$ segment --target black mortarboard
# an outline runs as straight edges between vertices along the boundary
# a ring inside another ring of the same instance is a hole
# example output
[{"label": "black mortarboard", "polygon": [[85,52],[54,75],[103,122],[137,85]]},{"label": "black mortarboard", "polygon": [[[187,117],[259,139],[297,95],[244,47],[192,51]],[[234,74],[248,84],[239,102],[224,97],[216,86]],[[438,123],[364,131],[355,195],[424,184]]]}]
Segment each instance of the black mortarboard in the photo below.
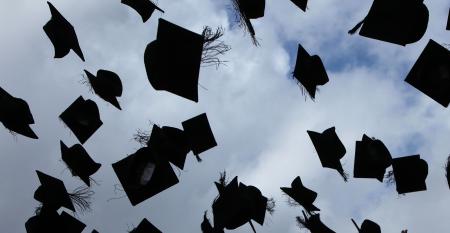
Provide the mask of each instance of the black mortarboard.
[{"label": "black mortarboard", "polygon": [[431,39],[406,77],[405,81],[417,89],[445,107],[449,106],[450,100],[450,51],[444,47],[432,40]]},{"label": "black mortarboard", "polygon": [[61,231],[60,220],[60,216],[56,210],[52,208],[47,208],[46,206],[42,206],[37,212],[35,216],[31,217],[27,220],[25,224],[26,232],[29,233],[58,233],[63,231]]},{"label": "black mortarboard", "polygon": [[61,207],[64,207],[73,211],[76,211],[70,197],[69,193],[67,191],[63,181],[48,175],[39,171],[36,171],[41,184],[35,192],[34,194],[34,198],[45,206],[50,206],[57,210]]},{"label": "black mortarboard", "polygon": [[187,120],[182,123],[183,128],[191,148],[192,152],[197,156],[201,153],[210,149],[218,145],[215,140],[214,136],[210,127],[206,113],[204,113],[197,116]]},{"label": "black mortarboard", "polygon": [[155,9],[160,11],[160,12],[164,13],[164,11],[154,4],[152,1],[148,0],[121,0],[121,3],[127,5],[135,10],[141,15],[143,22],[145,22],[150,18],[153,13]]},{"label": "black mortarboard", "polygon": [[450,8],[449,11],[447,23],[446,30],[450,30]]},{"label": "black mortarboard", "polygon": [[375,178],[382,182],[384,177],[385,172],[387,167],[391,166],[392,160],[391,154],[382,141],[374,138],[371,138],[364,134],[361,141],[356,141],[355,155],[354,170],[354,178]]},{"label": "black mortarboard", "polygon": [[366,219],[363,222],[361,226],[361,228],[359,228],[355,221],[352,219],[351,219],[353,223],[357,229],[359,233],[381,233],[381,229],[379,225],[376,223],[370,220]]},{"label": "black mortarboard", "polygon": [[292,182],[290,187],[281,187],[280,189],[296,202],[304,207],[307,212],[310,213],[316,211],[320,211],[313,203],[317,197],[317,193],[303,186],[303,185],[299,176],[297,176]]},{"label": "black mortarboard", "polygon": [[145,218],[144,218],[136,228],[129,232],[132,233],[163,233],[151,223]]},{"label": "black mortarboard", "polygon": [[304,218],[302,219],[301,217],[297,217],[297,222],[308,229],[312,233],[335,233],[335,232],[326,226],[320,219],[320,214],[316,214],[308,215],[303,211],[302,211]]},{"label": "black mortarboard", "polygon": [[60,142],[62,157],[62,159],[67,165],[71,172],[73,176],[77,176],[88,186],[90,186],[90,176],[97,172],[101,166],[101,164],[97,163],[91,158],[82,145],[78,144],[74,145],[69,148],[61,141]]},{"label": "black mortarboard", "polygon": [[115,73],[111,71],[105,70],[97,70],[97,76],[95,76],[88,71],[84,70],[86,74],[89,81],[90,85],[96,94],[100,97],[106,101],[110,103],[120,110],[121,108],[117,98],[122,95],[122,84],[119,76]]},{"label": "black mortarboard", "polygon": [[29,126],[30,124],[34,124],[34,120],[27,102],[22,99],[13,97],[3,89],[0,86],[0,109],[1,107],[0,116],[0,120],[4,126],[7,129],[20,134],[24,136],[29,137],[34,139],[38,139],[38,137]]},{"label": "black mortarboard", "polygon": [[143,147],[133,154],[113,164],[112,164],[114,171],[119,179],[119,180],[131,203],[134,206],[149,198],[178,183],[178,179],[168,161],[158,156],[150,147]]},{"label": "black mortarboard", "polygon": [[144,58],[147,75],[151,85],[157,90],[164,90],[198,103],[198,82],[202,53],[204,40],[203,36],[190,31],[160,18],[158,26],[157,38],[154,42],[149,43],[145,51]]},{"label": "black mortarboard", "polygon": [[187,155],[191,149],[188,140],[184,131],[173,127],[164,126],[160,128],[160,127],[155,124],[152,129],[150,139],[147,144],[153,151],[159,154],[159,156],[165,158],[170,162],[181,169],[183,169]]},{"label": "black mortarboard", "polygon": [[428,166],[426,161],[420,158],[420,155],[414,155],[398,158],[394,158],[392,161],[393,171],[395,179],[396,187],[398,193],[401,194],[406,193],[426,190],[426,178],[428,174]]},{"label": "black mortarboard", "polygon": [[335,131],[335,127],[330,127],[332,128],[326,129],[323,133],[319,133],[312,131],[307,131],[308,134],[316,150],[320,160],[323,167],[334,169],[338,171],[345,180],[347,180],[347,177],[342,167],[340,160],[345,154],[346,150],[344,146],[338,137]]},{"label": "black mortarboard", "polygon": [[68,126],[82,144],[86,142],[103,123],[100,118],[99,110],[95,102],[91,100],[84,100],[82,96],[79,96],[60,116],[61,120]]},{"label": "black mortarboard", "polygon": [[305,12],[307,7],[307,4],[308,0],[291,0],[291,2],[292,2],[297,6],[303,11]]},{"label": "black mortarboard", "polygon": [[84,223],[75,218],[64,211],[63,211],[60,216],[59,221],[63,228],[61,232],[68,233],[81,233],[84,229],[86,226]]},{"label": "black mortarboard", "polygon": [[55,51],[54,58],[61,58],[65,56],[69,53],[71,48],[84,62],[84,57],[79,44],[75,31],[73,27],[57,10],[50,2],[47,2],[49,6],[51,12],[52,18],[45,24],[43,28],[45,32],[51,41],[54,47]]},{"label": "black mortarboard", "polygon": [[299,43],[298,49],[297,56],[295,67],[293,74],[294,77],[299,83],[306,91],[313,100],[317,89],[317,86],[326,84],[329,80],[329,79],[322,61],[318,55],[311,56]]},{"label": "black mortarboard", "polygon": [[404,0],[374,0],[374,1],[367,16],[351,30],[348,32],[351,34],[355,33],[359,27],[362,27],[359,34],[366,37],[404,46],[407,44],[413,43],[421,39],[427,28],[429,15],[427,7],[423,4],[423,0],[412,0],[408,1]]},{"label": "black mortarboard", "polygon": [[265,6],[265,0],[232,0],[234,8],[235,8],[237,14],[241,25],[245,25],[246,30],[249,32],[255,45],[258,45],[258,42],[256,41],[254,28],[253,27],[250,21],[250,19],[256,19],[264,16]]}]

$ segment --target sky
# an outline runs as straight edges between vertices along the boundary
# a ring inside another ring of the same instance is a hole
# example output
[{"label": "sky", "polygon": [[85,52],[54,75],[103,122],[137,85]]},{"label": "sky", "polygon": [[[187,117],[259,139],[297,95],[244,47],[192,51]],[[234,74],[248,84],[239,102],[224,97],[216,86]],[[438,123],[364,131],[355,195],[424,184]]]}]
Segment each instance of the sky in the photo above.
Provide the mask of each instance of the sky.
[{"label": "sky", "polygon": [[[86,59],[84,63],[72,52],[62,59],[53,59],[53,46],[41,27],[51,18],[48,6],[44,0],[1,0],[0,5],[0,72],[0,86],[11,94],[28,102],[36,123],[32,127],[40,139],[36,140],[12,135],[0,125],[0,232],[25,232],[24,224],[39,204],[32,196],[39,184],[35,169],[64,180],[67,188],[72,190],[82,184],[81,180],[72,176],[61,159],[59,140],[70,146],[79,142],[58,117],[78,96],[94,100],[99,107],[103,125],[83,146],[102,167],[93,177],[100,184],[94,187],[92,211],[77,214],[77,218],[87,224],[86,232],[96,229],[100,232],[129,232],[145,217],[162,231],[172,233],[199,232],[204,211],[208,211],[211,219],[211,204],[217,194],[214,183],[225,169],[230,179],[237,175],[242,183],[258,187],[266,197],[273,197],[276,202],[275,214],[267,215],[263,226],[255,225],[258,233],[301,232],[295,222],[295,217],[301,214],[301,207],[291,207],[279,188],[289,185],[296,176],[300,176],[305,186],[319,193],[315,205],[319,207],[322,221],[336,232],[357,232],[349,218],[353,218],[360,224],[365,218],[377,222],[384,232],[400,232],[403,228],[412,233],[449,232],[450,196],[443,166],[450,151],[450,112],[445,108],[403,81],[428,41],[432,39],[440,43],[450,43],[449,31],[445,30],[450,2],[444,0],[424,1],[430,12],[427,32],[420,41],[404,47],[355,35],[351,36],[346,33],[367,14],[373,1],[327,0],[309,1],[307,12],[303,12],[289,1],[266,1],[265,17],[252,21],[261,47],[253,46],[249,37],[235,23],[231,12],[231,1],[197,0],[160,0],[156,3],[166,13],[155,13],[145,24],[136,12],[118,0],[52,0],[53,4],[74,27]],[[218,146],[201,154],[203,161],[199,164],[191,153],[188,157],[184,171],[176,171],[180,180],[179,184],[134,207],[121,191],[115,192],[114,186],[119,182],[110,165],[134,152],[140,147],[132,138],[137,129],[150,129],[152,123],[181,128],[181,122],[206,112]],[[162,18],[200,34],[204,25],[226,28],[223,40],[232,48],[222,59],[229,62],[219,67],[202,67],[200,74],[199,102],[195,103],[164,91],[154,91],[147,79],[143,58],[146,45],[155,39],[158,19]],[[320,131],[336,126],[336,132],[348,151],[342,161],[345,170],[352,175],[355,143],[365,134],[382,140],[394,157],[420,154],[428,163],[427,191],[398,195],[394,187],[368,179],[350,179],[346,184],[336,171],[322,167],[306,130]],[[317,92],[315,101],[304,98],[299,87],[291,77],[299,42],[311,54],[320,55],[331,80]],[[118,110],[92,93],[81,82],[84,68],[95,73],[99,68],[114,71],[121,77],[124,89],[120,102],[123,110]],[[252,231],[248,224],[230,232],[242,233]]]}]

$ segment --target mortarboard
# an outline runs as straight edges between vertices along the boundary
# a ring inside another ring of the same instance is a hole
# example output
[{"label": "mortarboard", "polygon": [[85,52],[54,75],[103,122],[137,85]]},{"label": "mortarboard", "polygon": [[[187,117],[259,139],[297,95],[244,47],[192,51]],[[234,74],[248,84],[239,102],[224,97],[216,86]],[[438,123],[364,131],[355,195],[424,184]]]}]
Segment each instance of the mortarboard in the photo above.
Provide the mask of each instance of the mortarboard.
[{"label": "mortarboard", "polygon": [[158,26],[157,39],[147,45],[144,56],[146,70],[149,81],[153,88],[157,90],[164,90],[198,103],[198,81],[203,47],[204,37],[160,18]]},{"label": "mortarboard", "polygon": [[155,153],[154,150],[148,147],[143,147],[133,154],[111,165],[112,166],[132,205],[134,206],[172,186],[178,183],[179,181],[168,161],[162,158]]},{"label": "mortarboard", "polygon": [[26,232],[29,233],[57,233],[61,232],[60,223],[59,218],[60,220],[60,216],[56,210],[52,208],[47,208],[47,206],[44,206],[40,207],[35,216],[31,217],[27,220],[25,224]]},{"label": "mortarboard", "polygon": [[61,120],[68,126],[82,144],[86,142],[103,123],[100,118],[99,110],[95,102],[91,100],[84,100],[82,96],[79,96],[60,116]]},{"label": "mortarboard", "polygon": [[335,232],[326,226],[320,219],[320,214],[314,214],[308,215],[303,211],[302,211],[304,218],[299,217],[299,216],[296,218],[298,223],[299,224],[304,227],[308,229],[311,233],[335,233]]},{"label": "mortarboard", "polygon": [[355,151],[354,174],[354,178],[375,178],[382,182],[384,177],[385,172],[387,167],[391,166],[392,160],[391,154],[382,141],[374,138],[371,138],[364,134],[361,141],[357,141]]},{"label": "mortarboard", "polygon": [[67,165],[71,172],[73,176],[77,176],[88,186],[90,186],[90,176],[97,172],[101,166],[101,164],[97,163],[91,158],[82,145],[78,144],[74,145],[69,148],[60,140],[62,159]]},{"label": "mortarboard", "polygon": [[0,120],[4,126],[7,129],[27,137],[35,139],[38,139],[38,137],[29,126],[30,124],[34,124],[34,120],[27,102],[22,99],[13,97],[3,89],[0,86],[0,109],[1,107],[0,116]]},{"label": "mortarboard", "polygon": [[233,6],[236,12],[240,25],[243,25],[245,28],[250,34],[252,38],[254,45],[258,45],[258,43],[255,37],[255,32],[253,27],[250,21],[250,19],[256,19],[264,16],[265,6],[265,0],[232,0]]},{"label": "mortarboard", "polygon": [[393,172],[395,179],[397,192],[400,194],[406,193],[426,190],[426,178],[428,174],[428,166],[426,161],[420,158],[420,155],[413,155],[399,158],[395,158],[392,160]]},{"label": "mortarboard", "polygon": [[154,124],[151,132],[150,139],[147,144],[154,152],[158,153],[160,157],[163,157],[176,166],[181,169],[183,169],[187,155],[191,149],[186,135],[184,131],[173,127],[164,126],[160,128],[160,127]]},{"label": "mortarboard", "polygon": [[151,223],[145,218],[144,218],[136,228],[129,232],[132,233],[163,233]]},{"label": "mortarboard", "polygon": [[70,197],[69,193],[67,191],[63,181],[48,175],[39,171],[36,171],[41,184],[35,192],[34,194],[34,198],[45,206],[50,206],[56,210],[60,208],[60,207],[64,207],[73,211],[76,211]]},{"label": "mortarboard", "polygon": [[119,76],[115,73],[111,71],[105,70],[97,70],[97,76],[95,76],[88,71],[84,70],[86,74],[91,87],[97,95],[117,108],[121,111],[121,108],[117,98],[122,95],[122,84]]},{"label": "mortarboard", "polygon": [[408,83],[437,102],[445,107],[449,106],[450,100],[450,51],[445,48],[434,41],[430,40],[410,71],[405,80]]},{"label": "mortarboard", "polygon": [[218,145],[215,140],[214,136],[210,127],[206,113],[204,113],[197,116],[182,122],[182,125],[191,149],[193,153],[197,156],[201,153],[206,151]]},{"label": "mortarboard", "polygon": [[324,66],[322,61],[318,55],[311,56],[299,43],[298,47],[297,58],[293,75],[294,77],[299,83],[307,92],[312,99],[315,99],[315,95],[317,86],[326,84],[329,80]]},{"label": "mortarboard", "polygon": [[361,27],[359,34],[362,36],[404,46],[407,44],[413,43],[421,39],[427,28],[429,15],[427,7],[423,4],[423,0],[412,0],[408,1],[404,0],[374,0],[367,16],[351,30],[348,33],[353,34]]},{"label": "mortarboard", "polygon": [[299,176],[297,176],[292,182],[290,187],[281,187],[280,189],[291,198],[299,204],[303,206],[308,213],[310,213],[316,211],[320,211],[313,203],[317,197],[317,193],[303,186],[303,185]]},{"label": "mortarboard", "polygon": [[164,11],[154,4],[152,1],[148,0],[121,0],[121,3],[127,5],[132,8],[140,14],[142,18],[143,22],[145,22],[150,18],[153,13],[155,9],[160,11],[160,12],[164,13]]},{"label": "mortarboard", "polygon": [[340,159],[345,156],[346,150],[344,146],[338,137],[335,131],[335,127],[330,127],[332,128],[326,129],[323,133],[319,133],[312,131],[307,131],[308,134],[316,150],[320,160],[323,167],[334,169],[338,171],[346,182],[347,176],[344,171],[340,162]]},{"label": "mortarboard", "polygon": [[52,16],[50,20],[45,24],[43,28],[45,32],[51,41],[54,47],[55,51],[54,58],[61,58],[65,56],[69,53],[71,49],[84,61],[84,57],[79,44],[75,31],[73,27],[58,11],[50,2],[47,2],[49,6]]},{"label": "mortarboard", "polygon": [[84,229],[86,226],[84,223],[75,218],[64,211],[63,211],[60,216],[59,220],[59,224],[63,225],[62,226],[61,232],[68,233],[81,233]]},{"label": "mortarboard", "polygon": [[297,6],[303,11],[305,12],[307,7],[307,4],[308,0],[291,0],[291,2],[292,2]]},{"label": "mortarboard", "polygon": [[381,229],[379,225],[376,223],[370,220],[366,219],[363,222],[361,226],[361,228],[359,228],[355,221],[352,219],[351,219],[353,223],[357,229],[359,233],[381,233]]}]

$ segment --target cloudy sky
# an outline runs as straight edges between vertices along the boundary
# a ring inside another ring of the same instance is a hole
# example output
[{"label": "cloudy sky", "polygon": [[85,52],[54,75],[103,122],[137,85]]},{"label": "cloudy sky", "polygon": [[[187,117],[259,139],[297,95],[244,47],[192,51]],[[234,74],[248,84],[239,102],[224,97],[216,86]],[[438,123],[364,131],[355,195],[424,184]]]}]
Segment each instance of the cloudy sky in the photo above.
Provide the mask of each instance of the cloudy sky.
[{"label": "cloudy sky", "polygon": [[[444,163],[450,151],[450,112],[403,81],[429,39],[442,43],[450,43],[449,33],[445,28],[450,1],[444,0],[424,1],[431,13],[427,32],[419,42],[403,47],[346,33],[367,14],[373,1],[343,0],[309,1],[307,13],[302,12],[289,1],[267,1],[264,18],[252,21],[261,45],[254,48],[249,37],[235,25],[230,9],[230,1],[200,0],[161,0],[157,3],[166,13],[155,13],[145,25],[137,13],[117,0],[52,0],[55,6],[75,28],[86,59],[85,64],[72,52],[63,59],[53,59],[53,47],[41,27],[51,18],[48,6],[44,0],[1,0],[0,5],[0,72],[0,86],[13,95],[28,101],[36,123],[32,127],[40,138],[35,140],[13,135],[0,126],[0,232],[25,232],[24,224],[39,204],[32,196],[39,184],[35,170],[39,170],[63,180],[70,190],[82,184],[78,178],[72,177],[60,158],[59,139],[69,146],[79,142],[57,116],[79,96],[97,101],[104,124],[83,146],[102,167],[94,176],[100,185],[92,187],[95,192],[92,211],[76,216],[88,225],[84,232],[96,229],[100,232],[128,232],[145,217],[161,230],[168,233],[199,232],[204,210],[208,210],[217,193],[213,183],[225,169],[231,177],[238,176],[240,181],[259,187],[265,196],[275,198],[277,204],[274,216],[267,215],[264,226],[256,226],[259,233],[300,232],[294,218],[302,212],[300,208],[289,207],[279,187],[288,186],[296,176],[301,176],[303,184],[319,193],[316,205],[320,208],[322,221],[337,232],[356,232],[349,218],[361,222],[367,218],[379,223],[383,232],[399,232],[406,228],[412,233],[449,232],[450,195],[444,174]],[[140,146],[131,139],[137,129],[150,129],[151,122],[181,128],[181,122],[206,111],[218,146],[202,154],[203,162],[199,163],[190,154],[184,171],[177,171],[181,183],[133,208],[127,198],[108,200],[125,194],[114,192],[114,185],[119,183],[110,165],[134,152]],[[222,58],[228,61],[227,66],[201,68],[198,104],[163,91],[155,91],[148,82],[143,61],[144,48],[156,37],[157,21],[160,17],[200,34],[204,25],[215,27],[222,25],[226,30],[224,39],[233,49]],[[364,134],[381,139],[394,157],[419,154],[429,163],[428,191],[399,196],[394,187],[367,179],[351,179],[346,184],[334,170],[322,168],[306,130],[322,131],[336,125],[336,131],[348,151],[342,161],[346,171],[352,175],[355,143]],[[312,54],[320,54],[331,81],[321,88],[315,102],[305,99],[295,81],[290,78],[299,42]],[[91,93],[81,83],[83,68],[95,73],[99,69],[113,70],[121,77],[124,88],[120,111]],[[250,225],[243,225],[236,233],[251,232]]]}]

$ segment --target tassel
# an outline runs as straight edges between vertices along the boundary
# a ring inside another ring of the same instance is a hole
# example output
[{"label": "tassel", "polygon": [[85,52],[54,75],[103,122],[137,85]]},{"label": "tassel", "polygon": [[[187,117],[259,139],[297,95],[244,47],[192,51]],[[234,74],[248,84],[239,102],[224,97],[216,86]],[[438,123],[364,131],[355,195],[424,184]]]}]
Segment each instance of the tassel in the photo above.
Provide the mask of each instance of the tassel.
[{"label": "tassel", "polygon": [[365,20],[365,18],[357,24],[350,30],[347,32],[352,35],[356,33],[357,30],[361,27]]}]

